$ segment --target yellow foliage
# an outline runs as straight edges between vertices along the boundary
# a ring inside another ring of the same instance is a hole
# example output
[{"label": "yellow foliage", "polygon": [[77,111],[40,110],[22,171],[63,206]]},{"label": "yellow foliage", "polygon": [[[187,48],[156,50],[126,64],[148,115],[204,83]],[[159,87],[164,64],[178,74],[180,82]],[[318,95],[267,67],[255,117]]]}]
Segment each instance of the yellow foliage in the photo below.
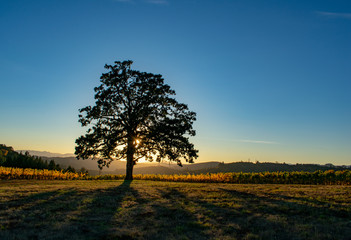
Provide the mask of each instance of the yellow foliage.
[{"label": "yellow foliage", "polygon": [[[327,170],[329,171],[303,172],[272,172],[250,173],[222,173],[192,174],[186,174],[182,175],[178,174],[171,175],[149,174],[139,174],[132,176],[136,180],[168,181],[173,182],[190,182],[213,183],[237,183],[241,184],[245,183],[262,184],[324,184],[351,185],[351,170],[345,170],[341,171]],[[84,173],[75,173],[43,169],[44,170],[32,169],[13,168],[5,167],[0,167],[0,179],[30,179],[53,180],[73,180],[77,179],[84,180],[120,180],[125,178],[125,175],[107,175],[89,176]]]}]

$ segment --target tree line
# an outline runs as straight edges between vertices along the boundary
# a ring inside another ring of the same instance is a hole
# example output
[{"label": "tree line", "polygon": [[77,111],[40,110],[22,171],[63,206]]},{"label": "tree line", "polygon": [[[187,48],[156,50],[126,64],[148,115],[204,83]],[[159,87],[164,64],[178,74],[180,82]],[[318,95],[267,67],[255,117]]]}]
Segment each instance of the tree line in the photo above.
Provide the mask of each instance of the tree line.
[{"label": "tree line", "polygon": [[[5,144],[0,144],[0,166],[7,167],[24,168],[41,169],[56,170],[56,171],[71,172],[73,173],[77,172],[73,167],[69,166],[67,168],[63,168],[58,164],[56,164],[54,160],[47,161],[47,160],[43,161],[41,157],[35,156],[31,156],[28,151],[23,154],[22,152],[19,153],[15,151],[12,147],[4,145]],[[81,169],[81,171],[87,171],[85,170]]]}]

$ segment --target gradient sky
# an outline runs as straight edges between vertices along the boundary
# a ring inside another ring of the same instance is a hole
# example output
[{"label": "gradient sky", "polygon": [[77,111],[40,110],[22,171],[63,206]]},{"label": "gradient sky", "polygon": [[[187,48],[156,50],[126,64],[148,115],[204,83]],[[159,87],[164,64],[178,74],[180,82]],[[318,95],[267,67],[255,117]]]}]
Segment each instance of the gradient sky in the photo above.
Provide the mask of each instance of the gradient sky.
[{"label": "gradient sky", "polygon": [[198,135],[192,139],[200,153],[197,162],[210,161],[260,161],[296,163],[316,163],[351,164],[351,0],[316,1],[194,0],[50,0],[34,1],[2,0],[0,4],[0,143],[19,149],[42,150],[61,153],[74,153],[75,139],[86,131],[78,124],[78,109],[93,104],[94,87],[99,85],[99,76],[105,71],[104,64],[111,64],[116,60],[134,60],[134,69],[163,75],[166,82],[176,91],[178,100],[187,104],[191,110],[197,112],[197,120],[194,126]]}]

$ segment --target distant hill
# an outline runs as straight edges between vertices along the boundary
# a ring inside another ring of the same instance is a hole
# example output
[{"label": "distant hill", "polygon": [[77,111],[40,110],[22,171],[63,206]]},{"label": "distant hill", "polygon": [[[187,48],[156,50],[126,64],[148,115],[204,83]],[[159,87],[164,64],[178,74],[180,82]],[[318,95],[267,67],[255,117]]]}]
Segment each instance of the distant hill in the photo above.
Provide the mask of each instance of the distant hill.
[{"label": "distant hill", "polygon": [[216,162],[215,161],[211,162],[197,163],[187,164],[183,164],[183,167],[180,168],[179,166],[175,164],[161,163],[164,166],[170,168],[177,169],[177,170],[181,169],[181,171],[185,172],[192,171],[210,169],[215,168],[219,166],[220,162]]},{"label": "distant hill", "polygon": [[[209,169],[217,167],[221,163],[217,162],[200,163],[188,164],[183,164],[183,168],[174,163],[169,164],[169,163],[146,162],[142,162],[135,165],[133,171],[134,174],[177,174],[186,173],[192,171],[204,169]],[[89,159],[83,160],[78,160],[74,157],[42,157],[42,159],[48,161],[53,160],[62,167],[66,167],[70,166],[79,171],[83,167],[88,170],[91,175],[104,174],[125,174],[126,165],[126,161],[114,161],[110,164],[109,168],[105,167],[100,171],[96,160]]]},{"label": "distant hill", "polygon": [[17,150],[15,151],[19,153],[22,152],[24,154],[26,152],[33,156],[44,157],[74,157],[76,156],[72,153],[60,154],[62,153],[53,153],[45,151],[26,150]]},{"label": "distant hill", "polygon": [[[8,167],[25,168],[42,169],[57,170],[61,170],[60,166],[56,165],[54,161],[46,161],[41,158],[42,157],[37,156],[33,156],[28,153],[30,152],[23,152],[25,153],[14,151],[14,150],[11,146],[7,146],[3,144],[0,144],[0,166]],[[71,168],[67,170],[71,171]]]},{"label": "distant hill", "polygon": [[322,165],[316,164],[297,164],[275,163],[266,162],[262,163],[258,162],[257,163],[247,162],[235,162],[231,163],[220,163],[217,167],[209,169],[202,169],[191,172],[195,174],[204,173],[209,173],[232,172],[264,172],[289,171],[287,172],[299,171],[312,172],[320,170],[324,171],[329,170],[338,170],[349,169],[351,166],[335,166],[331,164]]},{"label": "distant hill", "polygon": [[54,160],[55,163],[58,164],[64,168],[70,166],[77,170],[78,170],[84,167],[85,169],[98,170],[97,163],[98,162],[87,159],[89,160],[78,160],[74,157],[40,157],[44,160],[51,161],[49,160]]},{"label": "distant hill", "polygon": [[[209,173],[232,172],[263,172],[267,171],[271,172],[276,171],[300,171],[313,172],[319,170],[325,171],[326,170],[338,170],[349,169],[351,166],[335,166],[331,164],[322,165],[314,164],[297,164],[275,163],[263,163],[241,162],[226,163],[214,162],[183,164],[183,168],[175,164],[151,162],[152,163],[137,163],[134,168],[133,173],[136,174],[185,174],[190,173],[194,174]],[[83,167],[89,170],[90,175],[105,174],[125,174],[126,162],[124,161],[118,161],[112,162],[109,168],[105,167],[102,171],[99,170],[96,161],[91,159],[83,160],[78,160],[75,158],[69,157],[71,158],[47,158],[47,160],[53,159],[54,161],[64,167],[71,166],[77,170],[81,169]]]},{"label": "distant hill", "polygon": [[[160,174],[165,175],[180,174],[185,173],[180,170],[178,170],[162,166],[155,165],[153,166],[138,166],[140,167],[135,166],[133,170],[133,174]],[[109,174],[125,174],[126,171],[124,166],[124,168],[116,169],[112,171],[109,171],[104,169],[103,171],[93,170],[88,170],[88,171],[90,175]]]},{"label": "distant hill", "polygon": [[[325,171],[330,169],[337,170],[350,169],[351,166],[335,166],[331,164],[322,165],[316,164],[295,164],[260,162],[252,163],[254,162],[243,162],[223,163],[214,161],[212,162],[185,164],[181,167],[174,163],[164,162],[159,163],[155,162],[142,162],[135,165],[133,172],[135,174],[185,174],[190,173],[194,174],[209,173],[232,172],[261,172],[270,171],[268,172],[277,171],[300,171],[313,172],[319,170]],[[100,171],[96,160],[86,159],[88,160],[77,160],[73,154],[60,154],[38,151],[28,151],[30,155],[41,156],[41,159],[49,161],[53,160],[63,168],[70,166],[78,170],[84,168],[88,170],[91,175],[104,174],[125,174],[126,162],[124,161],[115,161],[110,164],[109,168],[105,167]]]}]

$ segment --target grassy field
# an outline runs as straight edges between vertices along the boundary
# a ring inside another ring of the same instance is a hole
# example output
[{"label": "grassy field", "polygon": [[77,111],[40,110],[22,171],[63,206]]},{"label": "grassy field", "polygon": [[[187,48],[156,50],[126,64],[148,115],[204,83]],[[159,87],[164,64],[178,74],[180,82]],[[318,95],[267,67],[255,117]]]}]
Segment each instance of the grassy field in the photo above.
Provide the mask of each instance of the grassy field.
[{"label": "grassy field", "polygon": [[132,182],[116,181],[102,181],[20,180],[1,180],[0,185],[0,239],[295,239],[351,239],[351,186],[329,185],[218,184],[210,183],[188,183],[160,182],[136,180]]}]

